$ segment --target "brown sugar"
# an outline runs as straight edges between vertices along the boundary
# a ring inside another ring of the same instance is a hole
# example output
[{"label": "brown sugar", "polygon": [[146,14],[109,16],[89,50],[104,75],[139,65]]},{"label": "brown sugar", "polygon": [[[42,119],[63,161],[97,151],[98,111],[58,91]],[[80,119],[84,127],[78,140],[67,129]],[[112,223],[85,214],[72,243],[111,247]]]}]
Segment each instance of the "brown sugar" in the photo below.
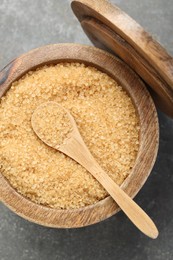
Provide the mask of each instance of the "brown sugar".
[{"label": "brown sugar", "polygon": [[134,165],[139,146],[139,120],[132,102],[130,98],[120,85],[106,74],[92,67],[77,63],[60,63],[56,65],[43,66],[34,71],[30,71],[20,79],[12,84],[11,88],[1,100],[0,107],[0,160],[1,172],[8,180],[11,185],[20,193],[36,203],[50,207],[60,209],[71,209],[93,204],[109,195],[104,189],[94,178],[94,177],[81,166],[70,158],[43,143],[36,135],[33,130],[31,124],[31,117],[35,109],[40,105],[48,101],[54,101],[60,104],[69,110],[75,119],[80,132],[86,144],[97,161],[100,165],[119,186],[126,179]]},{"label": "brown sugar", "polygon": [[31,120],[33,129],[39,137],[39,138],[52,147],[56,147],[57,148],[64,143],[64,142],[68,137],[72,131],[73,128],[68,115],[66,111],[62,108],[64,107],[58,105],[58,103],[52,102],[47,102],[37,108],[34,112]]}]

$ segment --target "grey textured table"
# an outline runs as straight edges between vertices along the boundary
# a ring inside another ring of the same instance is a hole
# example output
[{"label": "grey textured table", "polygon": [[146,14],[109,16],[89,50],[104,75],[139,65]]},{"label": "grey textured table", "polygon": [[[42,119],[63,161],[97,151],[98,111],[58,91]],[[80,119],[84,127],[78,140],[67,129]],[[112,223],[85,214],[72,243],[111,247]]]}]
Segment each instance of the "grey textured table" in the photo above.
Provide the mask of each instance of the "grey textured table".
[{"label": "grey textured table", "polygon": [[[149,239],[140,233],[127,219],[122,212],[103,222],[86,228],[69,230],[58,229],[59,230],[42,227],[24,220],[13,213],[0,203],[0,260],[65,260],[69,259],[80,260],[85,260],[89,259],[100,260],[110,259],[135,260],[173,260],[173,254],[173,170],[173,120],[168,118],[163,114],[159,112],[160,126],[160,147],[157,160],[154,168],[147,182],[135,199],[154,219],[160,231],[160,235],[158,239],[154,241]],[[90,44],[73,14],[70,8],[70,1],[66,0],[0,0],[0,69],[17,56],[33,48],[52,43],[69,42],[74,42]],[[143,1],[135,0],[112,0],[111,2],[117,4],[139,22],[159,40],[173,56],[173,0],[147,0]]]}]

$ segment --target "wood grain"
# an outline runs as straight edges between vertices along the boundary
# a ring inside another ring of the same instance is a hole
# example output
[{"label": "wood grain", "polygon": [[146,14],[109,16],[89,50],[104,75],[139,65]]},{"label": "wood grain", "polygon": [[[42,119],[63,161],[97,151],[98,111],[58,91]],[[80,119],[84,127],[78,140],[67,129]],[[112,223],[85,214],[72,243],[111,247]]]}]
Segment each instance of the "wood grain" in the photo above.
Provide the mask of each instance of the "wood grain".
[{"label": "wood grain", "polygon": [[72,3],[72,9],[79,20],[83,29],[95,46],[108,50],[117,55],[129,65],[134,70],[139,74],[154,91],[152,91],[154,99],[161,109],[170,116],[173,117],[173,59],[160,44],[153,39],[145,30],[130,17],[116,6],[111,4],[105,0],[96,1],[92,0],[74,0]]},{"label": "wood grain", "polygon": [[[42,47],[31,51],[21,56],[15,60],[0,72],[0,97],[2,97],[10,87],[13,82],[30,70],[34,69],[44,64],[55,64],[59,62],[67,61],[82,62],[88,65],[94,66],[109,75],[120,83],[129,94],[133,101],[140,120],[140,146],[136,162],[129,176],[122,185],[122,188],[132,199],[142,187],[150,173],[156,158],[158,147],[158,120],[154,104],[145,86],[138,77],[131,69],[118,59],[107,53],[94,47],[72,44],[56,44]],[[93,205],[75,210],[58,210],[35,204],[18,193],[10,185],[8,181],[4,178],[3,174],[0,174],[0,200],[4,203],[12,210],[19,215],[29,220],[42,225],[53,227],[62,227],[66,228],[79,227],[90,225],[105,219],[116,213],[119,209],[118,205],[109,197]]]}]

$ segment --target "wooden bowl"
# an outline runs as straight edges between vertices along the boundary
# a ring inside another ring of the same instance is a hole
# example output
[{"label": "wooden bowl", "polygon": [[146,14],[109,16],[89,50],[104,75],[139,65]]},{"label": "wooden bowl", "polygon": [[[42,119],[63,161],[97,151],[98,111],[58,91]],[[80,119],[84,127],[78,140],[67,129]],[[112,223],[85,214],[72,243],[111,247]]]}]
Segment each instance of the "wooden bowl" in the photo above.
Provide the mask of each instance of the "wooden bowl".
[{"label": "wooden bowl", "polygon": [[[130,174],[122,184],[122,189],[133,198],[141,188],[149,175],[154,164],[158,148],[158,122],[157,115],[153,101],[144,84],[134,72],[123,62],[106,52],[96,48],[82,45],[72,44],[56,44],[42,47],[31,51],[14,60],[3,69],[0,73],[0,97],[2,97],[10,87],[13,82],[20,78],[29,71],[46,64],[55,64],[61,62],[81,62],[93,66],[106,73],[119,82],[132,98],[134,104],[140,120],[140,145],[139,150],[135,164]],[[60,228],[72,228],[90,225],[101,221],[115,214],[119,209],[118,205],[114,202],[110,196],[93,205],[73,210],[64,210],[52,209],[45,206],[39,205],[31,201],[17,192],[9,183],[0,172],[0,200],[16,213],[26,219],[45,226]]]}]

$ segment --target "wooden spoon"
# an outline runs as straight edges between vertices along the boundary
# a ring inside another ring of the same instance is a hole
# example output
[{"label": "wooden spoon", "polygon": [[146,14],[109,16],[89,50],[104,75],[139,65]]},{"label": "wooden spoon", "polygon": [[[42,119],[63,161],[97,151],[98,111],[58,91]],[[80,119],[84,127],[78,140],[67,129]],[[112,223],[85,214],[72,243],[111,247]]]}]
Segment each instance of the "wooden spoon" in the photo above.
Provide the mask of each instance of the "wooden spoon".
[{"label": "wooden spoon", "polygon": [[[78,128],[74,119],[70,112],[55,102],[46,102],[37,108],[34,112],[31,119],[31,123],[34,131],[41,140],[48,145],[72,158],[90,172],[94,176],[110,195],[124,212],[128,217],[134,224],[140,230],[146,235],[154,239],[158,237],[158,231],[154,223],[144,211],[122,190],[108,175],[99,165],[93,157],[90,152],[83,140],[79,132]],[[60,122],[58,118],[60,114],[65,123]],[[58,125],[60,126],[58,129]]]}]

